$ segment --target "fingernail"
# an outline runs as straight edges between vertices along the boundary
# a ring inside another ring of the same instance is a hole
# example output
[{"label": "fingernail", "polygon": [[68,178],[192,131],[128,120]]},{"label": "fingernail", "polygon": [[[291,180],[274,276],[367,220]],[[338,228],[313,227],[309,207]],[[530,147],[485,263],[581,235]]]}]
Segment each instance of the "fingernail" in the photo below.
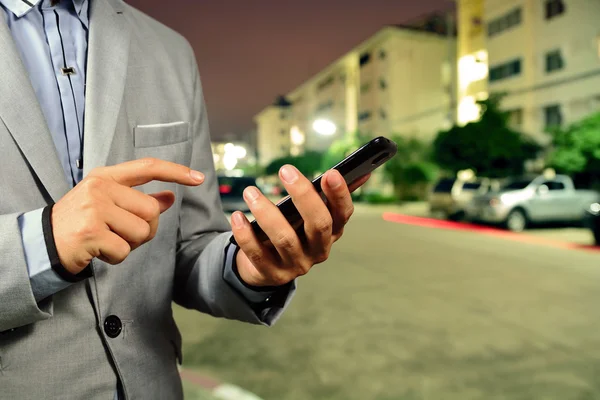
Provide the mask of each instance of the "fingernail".
[{"label": "fingernail", "polygon": [[243,227],[244,223],[244,218],[240,212],[237,212],[232,215],[232,223],[234,227],[239,229],[239,228]]},{"label": "fingernail", "polygon": [[256,188],[254,187],[249,187],[245,190],[245,194],[248,200],[252,202],[256,201],[258,198],[260,194]]},{"label": "fingernail", "polygon": [[336,189],[340,187],[342,184],[342,178],[340,174],[340,173],[335,170],[332,170],[327,176],[327,181],[329,185],[332,189]]},{"label": "fingernail", "polygon": [[289,184],[291,184],[295,182],[298,178],[298,172],[295,167],[288,165],[285,166],[281,168],[281,176],[284,181]]},{"label": "fingernail", "polygon": [[204,174],[201,173],[201,172],[193,170],[191,170],[190,173],[191,178],[198,182],[203,182],[204,178]]}]

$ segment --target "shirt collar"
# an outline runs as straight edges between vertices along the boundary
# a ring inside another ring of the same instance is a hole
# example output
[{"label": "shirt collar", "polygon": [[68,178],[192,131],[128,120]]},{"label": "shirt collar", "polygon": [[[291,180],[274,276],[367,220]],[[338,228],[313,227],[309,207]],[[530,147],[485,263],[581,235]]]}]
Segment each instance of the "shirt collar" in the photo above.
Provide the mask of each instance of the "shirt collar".
[{"label": "shirt collar", "polygon": [[[21,17],[26,14],[34,7],[44,0],[0,0],[0,4],[12,12],[17,17]],[[81,15],[82,11],[87,9],[88,0],[61,0],[64,1],[72,1],[74,5],[76,11],[78,15]]]}]

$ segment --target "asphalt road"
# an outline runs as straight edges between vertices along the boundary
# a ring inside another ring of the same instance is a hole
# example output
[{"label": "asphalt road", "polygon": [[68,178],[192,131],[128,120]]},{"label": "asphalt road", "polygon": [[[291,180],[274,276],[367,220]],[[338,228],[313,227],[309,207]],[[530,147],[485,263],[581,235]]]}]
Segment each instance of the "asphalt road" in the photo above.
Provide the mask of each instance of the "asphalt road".
[{"label": "asphalt road", "polygon": [[186,345],[184,351],[190,365],[246,387],[267,399],[461,399],[524,399],[567,400],[600,399],[600,252],[562,249],[553,246],[504,239],[467,231],[444,230],[387,222],[371,210],[359,209],[328,261],[300,280],[298,293],[287,313],[274,328],[269,329],[216,320],[178,309],[177,317],[181,324]]}]

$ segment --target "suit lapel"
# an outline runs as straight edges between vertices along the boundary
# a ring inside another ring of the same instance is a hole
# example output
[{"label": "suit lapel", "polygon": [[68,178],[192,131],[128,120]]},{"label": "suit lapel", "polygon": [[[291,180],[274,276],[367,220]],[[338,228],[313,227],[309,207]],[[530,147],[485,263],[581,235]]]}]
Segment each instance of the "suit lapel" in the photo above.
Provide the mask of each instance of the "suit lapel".
[{"label": "suit lapel", "polygon": [[57,201],[71,188],[67,181],[48,127],[36,96],[9,29],[5,21],[3,10],[0,8],[0,118],[7,128],[40,181],[54,201]]},{"label": "suit lapel", "polygon": [[91,2],[86,88],[86,101],[84,129],[84,176],[88,174],[91,169],[106,165],[109,151],[115,132],[117,120],[123,97],[127,70],[129,51],[130,33],[125,14],[127,10],[121,0],[96,0]]}]

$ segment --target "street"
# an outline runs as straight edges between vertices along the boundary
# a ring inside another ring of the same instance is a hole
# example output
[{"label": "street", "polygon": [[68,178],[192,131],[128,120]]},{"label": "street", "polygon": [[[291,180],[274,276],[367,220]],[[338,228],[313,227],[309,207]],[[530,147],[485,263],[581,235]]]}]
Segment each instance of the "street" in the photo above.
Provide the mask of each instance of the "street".
[{"label": "street", "polygon": [[462,399],[600,399],[600,384],[597,378],[600,371],[600,314],[600,252],[589,249],[576,250],[465,231],[445,230],[383,221],[381,208],[359,207],[342,240],[335,247],[328,262],[317,267],[299,282],[298,292],[290,308],[276,326],[270,329],[210,318],[191,311],[177,309],[176,314],[184,339],[184,366],[242,386],[268,400],[315,399]]}]

